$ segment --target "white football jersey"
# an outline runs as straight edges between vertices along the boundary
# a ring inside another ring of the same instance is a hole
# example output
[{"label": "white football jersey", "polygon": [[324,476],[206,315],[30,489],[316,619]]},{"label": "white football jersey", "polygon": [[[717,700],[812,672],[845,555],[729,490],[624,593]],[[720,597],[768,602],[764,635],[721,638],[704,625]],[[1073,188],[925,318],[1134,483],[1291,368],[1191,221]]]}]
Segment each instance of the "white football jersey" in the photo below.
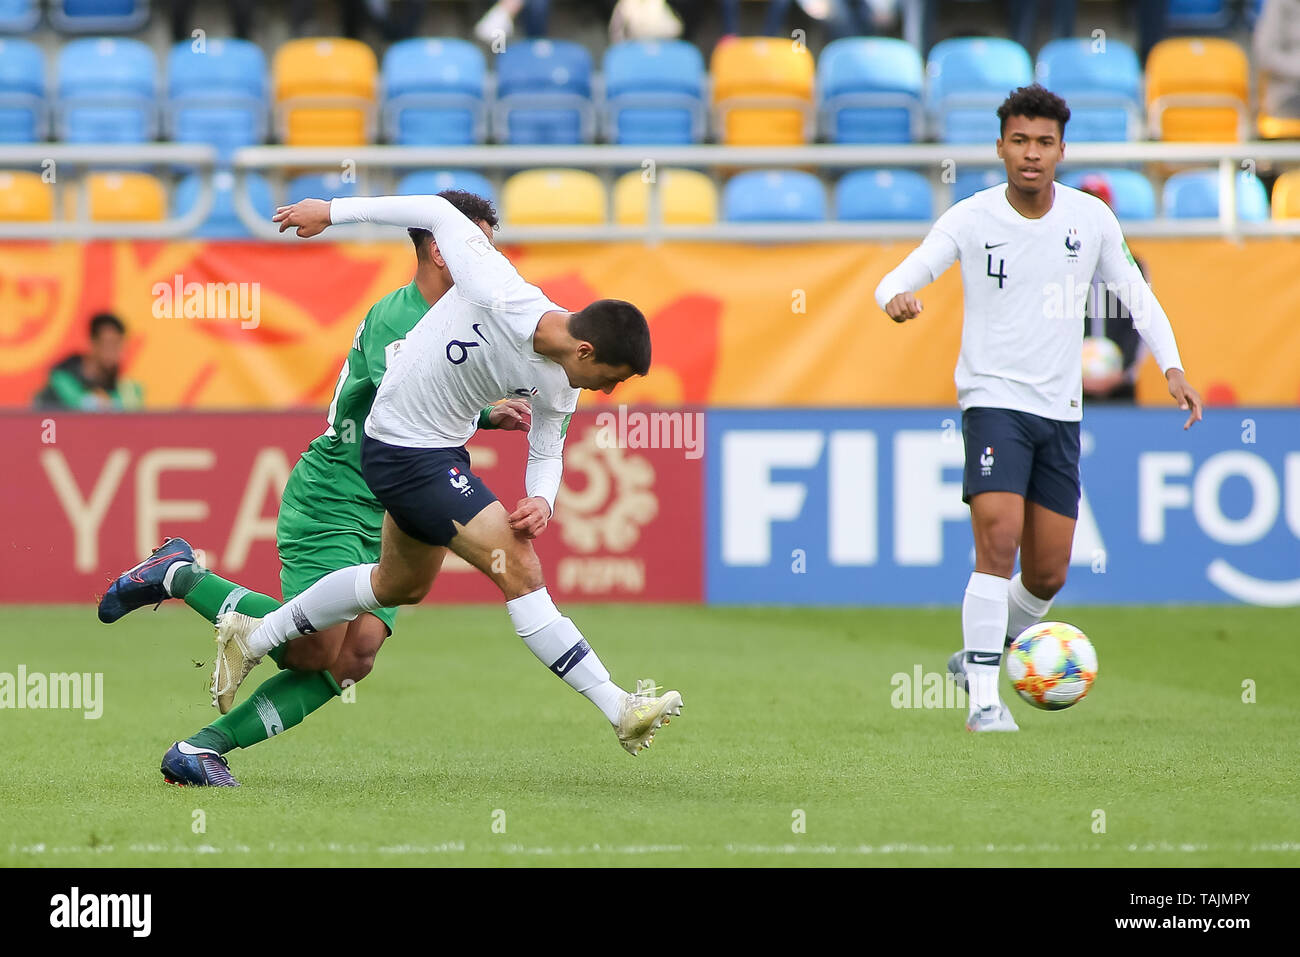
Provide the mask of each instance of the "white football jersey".
[{"label": "white football jersey", "polygon": [[1004,182],[956,203],[940,216],[921,245],[881,281],[875,295],[882,309],[897,293],[915,292],[936,279],[957,259],[961,262],[964,299],[964,323],[955,379],[961,409],[979,406],[1014,409],[1061,421],[1076,421],[1082,418],[1082,345],[1085,309],[1095,278],[1109,286],[1134,315],[1135,324],[1163,371],[1182,367],[1170,322],[1131,257],[1114,214],[1101,199],[1056,182],[1052,208],[1038,220],[1024,217],[1009,204]]},{"label": "white football jersey", "polygon": [[451,448],[463,446],[474,433],[480,409],[502,398],[521,397],[533,406],[529,434],[528,494],[544,496],[552,505],[559,483],[559,467],[568,419],[576,407],[580,391],[570,385],[563,366],[534,352],[533,337],[539,320],[546,312],[565,311],[524,279],[475,224],[438,195],[334,199],[331,203],[331,222],[368,222],[430,229],[455,285],[432,306],[391,357],[364,426],[367,435],[390,445],[414,448]]}]

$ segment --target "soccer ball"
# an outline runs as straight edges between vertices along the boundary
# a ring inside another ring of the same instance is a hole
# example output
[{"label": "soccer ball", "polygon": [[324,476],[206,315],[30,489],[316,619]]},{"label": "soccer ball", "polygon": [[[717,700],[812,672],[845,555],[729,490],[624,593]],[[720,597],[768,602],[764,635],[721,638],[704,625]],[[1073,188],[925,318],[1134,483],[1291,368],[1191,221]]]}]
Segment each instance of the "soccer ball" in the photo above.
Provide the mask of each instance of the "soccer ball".
[{"label": "soccer ball", "polygon": [[1082,344],[1082,373],[1085,380],[1107,379],[1123,370],[1123,358],[1119,346],[1109,338],[1097,336],[1085,337]]},{"label": "soccer ball", "polygon": [[1074,626],[1061,622],[1041,622],[1025,630],[1013,641],[1007,654],[1007,671],[1015,689],[1022,698],[1036,707],[1046,710],[1059,710],[1068,708],[1084,698],[1094,682],[1098,668],[1096,652],[1088,638]]}]

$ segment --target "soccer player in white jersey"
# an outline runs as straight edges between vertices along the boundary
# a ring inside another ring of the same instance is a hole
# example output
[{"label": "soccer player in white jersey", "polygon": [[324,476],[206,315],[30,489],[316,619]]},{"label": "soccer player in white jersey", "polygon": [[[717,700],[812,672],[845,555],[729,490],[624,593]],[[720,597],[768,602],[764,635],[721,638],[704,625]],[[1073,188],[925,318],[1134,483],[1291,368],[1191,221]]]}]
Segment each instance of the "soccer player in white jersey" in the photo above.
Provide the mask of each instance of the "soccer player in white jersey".
[{"label": "soccer player in white jersey", "polygon": [[[619,382],[648,371],[652,352],[647,321],[635,305],[617,300],[598,300],[575,314],[562,309],[522,278],[475,224],[438,195],[301,201],[278,211],[273,220],[302,237],[316,236],[333,223],[366,222],[429,229],[455,283],[408,335],[381,382],[365,424],[361,455],[363,478],[385,510],[379,562],[334,571],[259,620],[232,612],[217,623],[218,654],[212,689],[214,702],[224,713],[244,676],[273,648],[382,607],[418,603],[428,593],[449,549],[490,577],[501,590],[517,634],[543,663],[605,714],[626,751],[634,755],[651,742],[657,729],[682,710],[682,696],[674,690],[655,697],[653,682],[630,693],[618,686],[572,621],[562,616],[549,596],[531,540],[546,529],[561,480],[563,442],[581,388],[610,393]],[[509,513],[472,471],[465,445],[485,404],[506,397],[526,397],[532,406],[525,498]]]},{"label": "soccer player in white jersey", "polygon": [[[896,323],[919,317],[923,307],[915,294],[960,259],[965,311],[960,354],[955,372],[965,449],[963,500],[970,505],[975,544],[975,569],[968,582],[962,607],[964,649],[948,665],[956,678],[967,677],[970,706],[966,726],[971,731],[1018,731],[997,690],[1004,643],[1044,617],[1066,579],[1080,497],[1078,464],[1084,306],[1095,272],[1131,311],[1140,334],[1167,378],[1170,394],[1188,414],[1184,429],[1202,418],[1202,399],[1185,379],[1172,327],[1128,251],[1116,217],[1102,200],[1053,181],[1056,167],[1064,155],[1064,129],[1071,113],[1063,99],[1036,84],[1015,90],[997,110],[1002,132],[996,146],[1008,180],[953,205],[935,223],[922,244],[882,280],[876,290],[877,302]],[[1012,577],[1018,549],[1021,571]]]}]

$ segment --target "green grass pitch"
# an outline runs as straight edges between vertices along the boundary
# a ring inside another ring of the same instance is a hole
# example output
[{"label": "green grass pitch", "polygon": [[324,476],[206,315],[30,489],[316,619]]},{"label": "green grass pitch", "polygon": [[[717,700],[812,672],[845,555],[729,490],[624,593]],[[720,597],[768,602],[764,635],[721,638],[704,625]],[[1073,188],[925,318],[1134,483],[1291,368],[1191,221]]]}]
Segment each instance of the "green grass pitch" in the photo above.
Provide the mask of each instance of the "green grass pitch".
[{"label": "green grass pitch", "polygon": [[[212,717],[205,690],[212,629],[175,603],[103,627],[90,607],[8,607],[0,643],[0,672],[103,672],[103,717],[87,721],[79,711],[0,710],[0,865],[986,865],[1295,866],[1300,863],[1300,817],[1296,816],[1300,670],[1293,611],[1246,608],[1082,608],[1055,611],[1092,636],[1100,658],[1099,680],[1084,703],[1063,713],[1038,712],[1002,688],[1023,730],[1015,735],[970,735],[963,730],[964,709],[900,708],[895,673],[940,672],[959,639],[958,610],[817,610],[578,605],[567,610],[624,686],[646,675],[683,692],[686,709],[638,759],[627,756],[598,712],[542,668],[514,635],[500,607],[430,607],[404,612],[372,675],[356,688],[355,703],[333,702],[284,735],[230,756],[242,789],[175,788],[164,784],[157,767],[165,748]],[[265,664],[248,679],[252,688],[272,672]]]}]

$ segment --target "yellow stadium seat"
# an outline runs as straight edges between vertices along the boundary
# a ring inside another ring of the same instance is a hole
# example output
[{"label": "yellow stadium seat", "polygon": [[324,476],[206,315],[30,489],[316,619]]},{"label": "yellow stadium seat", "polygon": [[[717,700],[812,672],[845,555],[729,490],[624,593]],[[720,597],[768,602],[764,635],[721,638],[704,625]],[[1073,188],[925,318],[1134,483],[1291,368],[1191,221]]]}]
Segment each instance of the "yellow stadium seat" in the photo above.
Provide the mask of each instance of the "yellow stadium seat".
[{"label": "yellow stadium seat", "polygon": [[607,200],[604,185],[594,173],[572,169],[538,169],[517,173],[507,179],[502,190],[502,212],[504,220],[511,225],[599,225],[607,222]]},{"label": "yellow stadium seat", "polygon": [[[1265,113],[1261,109],[1257,118],[1257,125],[1260,139],[1300,139],[1300,119],[1271,116]],[[1262,104],[1266,101],[1266,90],[1267,80],[1261,75],[1257,101]]]},{"label": "yellow stadium seat", "polygon": [[[677,169],[660,169],[657,173],[663,223],[671,225],[699,225],[716,223],[718,216],[718,192],[709,177],[696,171]],[[616,181],[613,192],[615,222],[620,225],[640,225],[648,222],[648,208],[651,186],[645,179],[641,170],[625,173]]]},{"label": "yellow stadium seat", "polygon": [[1272,207],[1272,215],[1274,219],[1300,219],[1300,169],[1293,169],[1282,174],[1274,183],[1271,203]]},{"label": "yellow stadium seat", "polygon": [[1249,67],[1245,52],[1235,43],[1227,39],[1194,37],[1166,39],[1155,45],[1148,57],[1146,72],[1146,94],[1150,129],[1162,140],[1188,142],[1234,142],[1242,139],[1244,123],[1249,107]]},{"label": "yellow stadium seat", "polygon": [[797,145],[808,141],[813,113],[814,60],[806,47],[787,38],[736,38],[719,43],[713,52],[711,66],[713,101],[720,141],[729,145]]},{"label": "yellow stadium seat", "polygon": [[17,221],[32,222],[53,220],[54,202],[53,188],[35,172],[0,171],[0,221],[13,222]]},{"label": "yellow stadium seat", "polygon": [[[87,175],[84,184],[89,219],[96,221],[160,221],[165,219],[167,206],[165,186],[156,176],[138,172],[104,172]],[[67,195],[70,207],[75,201],[75,197],[70,191]]]},{"label": "yellow stadium seat", "polygon": [[365,144],[371,140],[378,81],[378,66],[374,52],[363,42],[342,38],[316,38],[288,41],[278,49],[273,60],[273,84],[280,136],[285,145],[304,146]]}]

